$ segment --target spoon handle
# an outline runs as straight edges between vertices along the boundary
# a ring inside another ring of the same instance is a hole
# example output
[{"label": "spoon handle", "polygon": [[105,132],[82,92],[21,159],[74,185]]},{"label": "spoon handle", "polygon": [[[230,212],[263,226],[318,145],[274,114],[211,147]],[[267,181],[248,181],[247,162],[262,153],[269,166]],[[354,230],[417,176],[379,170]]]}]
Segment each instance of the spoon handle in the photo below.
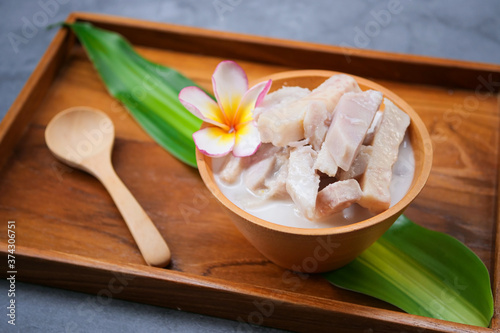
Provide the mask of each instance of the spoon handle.
[{"label": "spoon handle", "polygon": [[102,168],[97,176],[109,192],[125,221],[139,249],[148,265],[158,267],[165,267],[170,262],[171,254],[167,244],[151,220],[118,176],[110,163],[106,167]]}]

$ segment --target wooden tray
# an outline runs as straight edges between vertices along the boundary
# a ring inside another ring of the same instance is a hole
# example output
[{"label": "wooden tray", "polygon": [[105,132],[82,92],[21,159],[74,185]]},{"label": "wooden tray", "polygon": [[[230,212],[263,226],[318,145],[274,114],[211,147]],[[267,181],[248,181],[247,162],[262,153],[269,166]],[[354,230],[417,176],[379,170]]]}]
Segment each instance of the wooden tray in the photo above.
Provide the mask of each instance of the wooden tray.
[{"label": "wooden tray", "polygon": [[[255,250],[240,234],[205,188],[196,170],[182,164],[153,142],[117,102],[110,97],[82,48],[68,30],[62,27],[0,126],[0,213],[5,230],[8,220],[16,220],[16,255],[19,280],[96,294],[103,304],[114,297],[238,320],[243,330],[248,328],[246,322],[297,331],[380,332],[398,331],[417,332],[499,331],[500,324],[496,315],[489,330],[406,314],[390,305],[372,298],[333,287],[320,276],[298,275],[275,266]],[[132,42],[140,53],[150,60],[174,67],[206,88],[211,90],[210,77],[215,67],[222,59],[233,59],[239,62],[252,79],[280,71],[305,68],[341,71],[370,78],[399,94],[420,114],[432,135],[435,155],[432,173],[424,190],[407,211],[407,215],[421,225],[450,234],[467,244],[483,261],[490,271],[496,301],[499,289],[498,268],[498,158],[499,102],[497,96],[500,77],[500,66],[351,49],[228,33],[84,13],[74,13],[66,21],[88,21],[98,26],[119,32]],[[79,105],[95,107],[108,112],[115,124],[117,136],[113,159],[116,170],[158,227],[173,252],[173,261],[169,269],[147,267],[121,217],[103,186],[90,175],[65,167],[54,159],[44,143],[44,127],[54,115],[65,108]],[[6,255],[7,233],[3,230],[0,234],[2,254]]]}]

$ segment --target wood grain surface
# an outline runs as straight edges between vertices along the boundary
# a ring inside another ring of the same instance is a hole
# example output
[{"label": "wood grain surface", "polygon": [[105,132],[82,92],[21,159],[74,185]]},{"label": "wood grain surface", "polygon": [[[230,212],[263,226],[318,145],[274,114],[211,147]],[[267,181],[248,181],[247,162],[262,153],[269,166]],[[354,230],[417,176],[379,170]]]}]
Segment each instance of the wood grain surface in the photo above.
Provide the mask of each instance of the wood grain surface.
[{"label": "wood grain surface", "polygon": [[[20,280],[95,293],[108,289],[115,274],[128,274],[133,277],[115,297],[188,310],[232,319],[299,331],[327,331],[334,326],[343,332],[357,332],[368,329],[378,332],[400,331],[413,332],[460,332],[473,329],[469,326],[409,315],[382,301],[333,287],[320,276],[295,274],[277,267],[266,259],[243,238],[205,187],[196,170],[179,162],[155,143],[108,93],[82,48],[66,31],[62,30],[0,127],[0,150],[3,160],[0,176],[0,216],[5,227],[8,220],[15,220]],[[352,74],[365,76],[390,89],[407,101],[421,116],[433,138],[434,160],[430,178],[425,188],[406,212],[407,216],[423,226],[450,234],[466,244],[480,257],[490,271],[495,294],[498,290],[496,239],[497,235],[499,102],[496,88],[486,82],[499,80],[500,67],[418,57],[408,60],[402,54],[383,57],[378,52],[352,51],[360,56],[353,59]],[[117,173],[153,221],[171,248],[172,261],[168,269],[151,268],[146,265],[110,196],[99,182],[89,174],[67,167],[53,158],[44,141],[44,130],[50,119],[63,109],[80,105],[101,109],[111,117],[115,125],[116,139],[112,159]],[[287,45],[302,56],[287,62],[274,61],[276,46],[285,42],[241,36],[229,38],[214,51],[205,40],[210,33],[200,29],[173,27],[167,25],[87,14],[75,14],[68,20],[85,19],[122,32],[133,42],[141,38],[158,46],[135,48],[147,59],[175,68],[205,88],[211,91],[211,75],[219,61],[229,58],[237,61],[246,71],[250,80],[277,72],[301,68],[324,68],[325,51],[338,55],[338,49],[294,42]],[[184,34],[191,45],[180,39],[157,42],[162,37]],[[351,67],[347,64],[333,64],[327,69],[348,72]],[[235,58],[235,45],[241,45],[249,55]],[[5,254],[7,232],[0,232],[1,250]],[[498,330],[496,315],[491,329],[477,329],[486,332]],[[446,82],[436,77],[444,72],[449,74]],[[267,317],[265,304],[274,308]],[[385,74],[373,70],[378,63]],[[416,70],[419,75],[412,81],[411,76]],[[138,86],[137,95],[145,87]]]}]

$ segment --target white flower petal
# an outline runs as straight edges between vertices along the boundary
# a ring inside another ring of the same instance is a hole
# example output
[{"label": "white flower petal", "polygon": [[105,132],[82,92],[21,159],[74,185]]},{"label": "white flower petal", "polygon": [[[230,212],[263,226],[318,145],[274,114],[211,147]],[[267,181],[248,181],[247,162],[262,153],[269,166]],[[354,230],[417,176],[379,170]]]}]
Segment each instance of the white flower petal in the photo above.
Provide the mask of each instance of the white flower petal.
[{"label": "white flower petal", "polygon": [[233,148],[235,143],[235,133],[229,133],[218,127],[208,127],[198,131],[193,134],[193,139],[197,148],[204,154],[210,156],[215,157],[219,157],[227,155]]},{"label": "white flower petal", "polygon": [[237,157],[243,157],[253,155],[257,150],[261,144],[260,135],[257,127],[253,121],[247,123],[239,126],[236,131],[236,135],[235,142],[233,150],[233,155]]},{"label": "white flower petal", "polygon": [[217,103],[211,98],[201,89],[194,86],[182,88],[179,94],[179,101],[194,115],[204,121],[217,126],[224,128],[228,130],[230,128],[226,125],[226,121]]},{"label": "white flower petal", "polygon": [[248,88],[248,82],[246,74],[242,68],[233,61],[226,60],[228,61],[222,61],[216,68],[212,77],[212,82],[215,95],[220,108],[225,115],[229,122],[232,122],[235,114],[242,99]]},{"label": "white flower petal", "polygon": [[237,114],[235,118],[235,124],[241,123],[245,123],[253,119],[253,112],[256,106],[260,104],[269,90],[273,81],[271,80],[259,83],[246,92],[242,99],[238,108]]}]

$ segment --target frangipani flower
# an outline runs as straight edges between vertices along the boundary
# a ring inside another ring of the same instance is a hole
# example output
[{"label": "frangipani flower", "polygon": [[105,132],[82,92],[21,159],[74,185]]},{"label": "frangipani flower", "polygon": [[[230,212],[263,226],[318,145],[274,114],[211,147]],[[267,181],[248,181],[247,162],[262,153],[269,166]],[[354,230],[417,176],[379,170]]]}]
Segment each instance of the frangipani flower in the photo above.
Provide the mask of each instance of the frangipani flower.
[{"label": "frangipani flower", "polygon": [[215,101],[199,88],[193,86],[182,89],[179,94],[179,100],[190,112],[205,122],[207,126],[194,133],[193,138],[196,146],[203,153],[209,156],[217,157],[226,155],[232,151],[233,155],[239,157],[249,156],[255,153],[261,144],[259,132],[253,119],[253,110],[261,103],[271,86],[271,80],[259,83],[249,90],[247,76],[243,69],[233,61],[222,61],[215,70],[212,77],[213,88],[217,102]]}]

